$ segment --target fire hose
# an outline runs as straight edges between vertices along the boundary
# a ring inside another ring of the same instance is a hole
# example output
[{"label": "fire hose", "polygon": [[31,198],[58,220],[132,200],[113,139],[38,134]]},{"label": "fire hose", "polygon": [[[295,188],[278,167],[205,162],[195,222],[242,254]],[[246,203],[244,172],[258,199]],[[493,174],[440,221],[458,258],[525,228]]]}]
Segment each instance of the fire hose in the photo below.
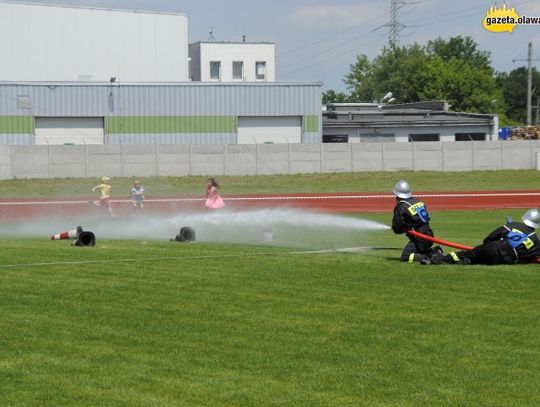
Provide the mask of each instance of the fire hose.
[{"label": "fire hose", "polygon": [[[466,251],[473,249],[473,246],[468,246],[453,242],[426,235],[417,231],[413,230],[409,230],[406,234],[412,235],[424,240],[440,244],[446,246]],[[540,263],[540,258],[536,258],[533,262]]]}]

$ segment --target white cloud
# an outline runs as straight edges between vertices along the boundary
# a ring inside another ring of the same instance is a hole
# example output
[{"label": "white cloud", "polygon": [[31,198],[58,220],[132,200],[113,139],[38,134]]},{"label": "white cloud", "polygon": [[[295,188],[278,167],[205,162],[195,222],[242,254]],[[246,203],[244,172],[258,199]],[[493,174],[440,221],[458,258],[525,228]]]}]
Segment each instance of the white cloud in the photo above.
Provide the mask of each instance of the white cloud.
[{"label": "white cloud", "polygon": [[327,27],[348,27],[372,21],[375,17],[381,19],[381,24],[389,18],[389,13],[386,7],[381,7],[380,2],[368,2],[363,4],[352,6],[324,5],[304,7],[296,11],[291,17],[292,21],[297,24],[308,26],[316,25]]}]

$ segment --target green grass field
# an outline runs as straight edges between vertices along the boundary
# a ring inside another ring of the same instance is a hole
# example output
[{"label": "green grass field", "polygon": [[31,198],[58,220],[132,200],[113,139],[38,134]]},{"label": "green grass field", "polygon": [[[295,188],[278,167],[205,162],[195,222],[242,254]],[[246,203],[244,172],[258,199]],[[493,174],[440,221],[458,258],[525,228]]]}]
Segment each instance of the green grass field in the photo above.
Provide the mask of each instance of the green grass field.
[{"label": "green grass field", "polygon": [[[202,243],[181,244],[164,241],[100,240],[95,248],[72,248],[67,241],[51,241],[39,238],[0,237],[0,406],[473,406],[540,406],[540,265],[500,266],[427,266],[403,264],[396,260],[406,239],[383,231],[373,237],[372,245],[394,248],[353,253],[309,253],[282,247]],[[473,245],[509,215],[519,218],[523,210],[499,210],[480,212],[432,212],[434,230],[443,238]],[[330,184],[306,176],[302,185],[317,184],[321,190],[332,190],[333,177]],[[389,224],[391,213],[355,215]],[[440,175],[437,184],[449,185],[453,176]],[[486,189],[495,189],[485,178],[474,175]],[[25,195],[12,185],[13,194]],[[236,190],[253,188],[246,184]],[[277,186],[270,192],[282,192]]]},{"label": "green grass field", "polygon": [[[406,179],[416,191],[441,191],[492,190],[525,189],[537,189],[540,184],[540,171],[530,170],[509,170],[507,171],[486,171],[447,173],[422,171],[345,173],[323,174],[255,176],[237,177],[230,176],[217,178],[223,194],[274,193],[338,192],[391,192],[394,185],[400,178]],[[0,180],[0,189],[3,198],[52,197],[71,197],[95,195],[90,189],[100,181],[96,179],[79,179],[73,178],[45,180]],[[144,186],[148,196],[157,195],[202,194],[206,193],[206,177],[198,176],[188,177],[142,177],[138,178]],[[126,197],[135,178],[119,178],[112,178],[113,196]]]}]

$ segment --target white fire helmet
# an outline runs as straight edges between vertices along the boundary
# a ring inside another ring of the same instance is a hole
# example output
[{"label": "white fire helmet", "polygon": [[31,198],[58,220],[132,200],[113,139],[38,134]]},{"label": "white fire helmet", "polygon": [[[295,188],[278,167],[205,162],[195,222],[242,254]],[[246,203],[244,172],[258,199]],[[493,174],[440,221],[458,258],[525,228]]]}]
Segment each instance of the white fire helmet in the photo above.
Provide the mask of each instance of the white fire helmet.
[{"label": "white fire helmet", "polygon": [[529,209],[522,217],[522,221],[527,225],[533,228],[537,228],[539,227],[540,217],[540,213],[538,209]]},{"label": "white fire helmet", "polygon": [[412,196],[410,185],[404,180],[400,180],[395,184],[393,192],[397,197],[404,199],[411,198]]}]

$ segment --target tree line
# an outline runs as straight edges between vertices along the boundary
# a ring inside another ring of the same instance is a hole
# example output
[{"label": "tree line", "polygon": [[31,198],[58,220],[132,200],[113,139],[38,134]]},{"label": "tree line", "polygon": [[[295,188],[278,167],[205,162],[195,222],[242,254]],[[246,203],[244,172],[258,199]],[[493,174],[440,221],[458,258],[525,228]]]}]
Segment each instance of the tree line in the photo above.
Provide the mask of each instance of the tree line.
[{"label": "tree line", "polygon": [[[500,118],[500,125],[523,125],[526,120],[527,68],[520,67],[509,72],[496,72],[491,65],[490,53],[480,49],[477,43],[470,37],[457,36],[447,40],[440,38],[428,41],[424,46],[415,43],[410,45],[385,47],[377,57],[370,61],[366,55],[358,55],[344,79],[348,92],[337,92],[331,89],[323,93],[323,104],[334,102],[378,102],[390,90],[397,104],[430,100],[447,100],[454,111],[497,114]],[[540,73],[533,68],[533,105],[537,103],[540,92],[534,85],[540,83]]]}]

